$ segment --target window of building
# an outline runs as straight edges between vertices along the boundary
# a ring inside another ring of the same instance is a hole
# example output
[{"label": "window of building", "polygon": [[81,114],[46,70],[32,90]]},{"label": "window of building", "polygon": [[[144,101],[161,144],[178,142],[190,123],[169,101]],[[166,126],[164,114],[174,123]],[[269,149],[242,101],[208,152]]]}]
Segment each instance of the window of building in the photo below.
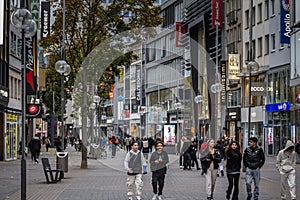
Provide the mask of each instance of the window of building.
[{"label": "window of building", "polygon": [[275,34],[271,34],[271,51],[275,51],[276,49],[276,38]]},{"label": "window of building", "polygon": [[230,107],[236,107],[241,105],[241,94],[240,90],[235,90],[237,91],[228,91],[227,96],[227,106]]},{"label": "window of building", "polygon": [[241,41],[242,36],[242,32],[241,25],[238,25],[237,33],[238,31],[237,35],[238,33],[237,37],[238,41]]},{"label": "window of building", "polygon": [[249,28],[249,10],[246,10],[245,13],[245,27],[246,29]]},{"label": "window of building", "polygon": [[271,4],[271,16],[275,16],[275,0],[271,0],[270,2]]},{"label": "window of building", "polygon": [[269,19],[269,0],[265,0],[264,6],[265,4],[265,8],[264,13],[265,11],[264,15],[265,13],[264,17],[265,15],[265,20]]},{"label": "window of building", "polygon": [[262,37],[258,38],[258,46],[257,49],[258,47],[257,52],[257,57],[261,57],[262,55]]},{"label": "window of building", "polygon": [[175,22],[181,22],[183,18],[183,4],[182,2],[178,4],[175,6]]},{"label": "window of building", "polygon": [[252,42],[252,52],[253,50],[252,55],[253,53],[252,58],[254,58],[256,57],[256,42],[254,39]]},{"label": "window of building", "polygon": [[265,55],[269,54],[269,35],[265,35],[265,43],[264,47],[265,53],[264,51]]},{"label": "window of building", "polygon": [[241,0],[236,0],[236,9],[239,10],[241,9]]},{"label": "window of building", "polygon": [[261,23],[262,21],[262,3],[260,3],[259,5],[258,3],[257,12],[257,23]]},{"label": "window of building", "polygon": [[256,11],[255,13],[256,10],[254,6],[252,9],[252,25],[255,26],[256,22]]},{"label": "window of building", "polygon": [[249,60],[249,42],[246,42],[245,45],[245,50],[244,50],[246,57],[245,57],[248,62]]}]

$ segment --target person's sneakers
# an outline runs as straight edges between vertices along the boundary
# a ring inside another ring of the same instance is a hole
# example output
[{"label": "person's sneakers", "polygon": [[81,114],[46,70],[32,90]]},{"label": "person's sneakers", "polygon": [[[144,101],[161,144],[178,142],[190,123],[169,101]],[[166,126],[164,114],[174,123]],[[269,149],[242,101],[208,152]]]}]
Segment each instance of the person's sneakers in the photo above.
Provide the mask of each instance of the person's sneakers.
[{"label": "person's sneakers", "polygon": [[136,196],[136,198],[137,200],[141,200],[143,199],[139,196]]},{"label": "person's sneakers", "polygon": [[224,176],[224,172],[225,171],[221,170],[221,175]]},{"label": "person's sneakers", "polygon": [[157,200],[157,195],[155,193],[152,198],[152,200]]},{"label": "person's sneakers", "polygon": [[133,200],[133,198],[132,197],[128,197],[128,200]]},{"label": "person's sneakers", "polygon": [[183,166],[180,166],[180,169],[183,169]]},{"label": "person's sneakers", "polygon": [[162,200],[162,196],[160,194],[158,197],[158,200]]}]

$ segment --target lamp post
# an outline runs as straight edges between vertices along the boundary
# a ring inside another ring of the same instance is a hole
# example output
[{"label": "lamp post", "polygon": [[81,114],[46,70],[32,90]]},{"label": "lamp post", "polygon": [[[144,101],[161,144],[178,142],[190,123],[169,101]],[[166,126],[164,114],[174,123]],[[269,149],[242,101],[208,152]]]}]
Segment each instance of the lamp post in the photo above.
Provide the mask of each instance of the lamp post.
[{"label": "lamp post", "polygon": [[198,104],[202,102],[203,102],[204,98],[203,96],[199,95],[197,95],[194,99],[195,104],[196,102],[195,107],[195,109],[197,113],[197,117],[196,128],[195,130],[197,135],[196,134],[197,140],[197,146],[198,158],[200,158],[200,154],[199,149],[200,151],[200,146],[199,139],[200,141],[199,134],[200,136],[199,123],[199,111]]},{"label": "lamp post", "polygon": [[11,17],[11,21],[13,25],[14,26],[19,29],[21,29],[22,45],[22,56],[21,61],[22,69],[21,73],[22,85],[22,95],[21,100],[22,120],[21,118],[22,126],[22,136],[21,140],[22,144],[22,149],[21,170],[21,200],[26,200],[26,160],[25,156],[26,136],[26,124],[25,126],[26,120],[26,65],[25,67],[26,61],[26,51],[25,38],[27,37],[31,37],[35,34],[36,30],[36,25],[34,21],[32,18],[30,11],[29,11],[25,8],[24,1],[21,1],[21,8],[16,9],[12,14]]},{"label": "lamp post", "polygon": [[175,103],[174,106],[176,110],[176,117],[177,121],[176,124],[177,122],[176,134],[178,138],[179,141],[181,137],[181,135],[179,135],[179,110],[181,107],[181,103],[179,102],[177,103]]},{"label": "lamp post", "polygon": [[64,115],[65,107],[64,90],[64,78],[69,75],[71,71],[71,67],[63,60],[60,60],[56,62],[55,67],[56,71],[61,74],[61,117],[62,115],[61,122],[61,126],[62,144],[62,151],[64,151]]},{"label": "lamp post", "polygon": [[99,107],[100,97],[98,95],[94,95],[93,97],[93,101],[96,105],[96,136],[98,139],[98,126],[99,120],[98,119],[99,113],[99,109],[98,105]]}]

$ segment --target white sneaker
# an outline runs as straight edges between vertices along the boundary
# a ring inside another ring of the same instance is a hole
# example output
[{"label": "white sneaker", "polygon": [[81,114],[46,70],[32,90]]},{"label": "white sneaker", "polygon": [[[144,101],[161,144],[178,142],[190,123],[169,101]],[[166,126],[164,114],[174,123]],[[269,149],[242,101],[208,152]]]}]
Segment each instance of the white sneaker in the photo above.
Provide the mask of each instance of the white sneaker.
[{"label": "white sneaker", "polygon": [[155,193],[152,198],[152,200],[157,200],[157,195]]},{"label": "white sneaker", "polygon": [[128,200],[133,200],[133,198],[132,197],[128,197]]},{"label": "white sneaker", "polygon": [[141,200],[143,199],[139,196],[136,196],[136,198],[137,200]]},{"label": "white sneaker", "polygon": [[158,197],[158,200],[162,200],[162,196],[160,194]]},{"label": "white sneaker", "polygon": [[180,166],[180,169],[183,169],[183,166]]}]

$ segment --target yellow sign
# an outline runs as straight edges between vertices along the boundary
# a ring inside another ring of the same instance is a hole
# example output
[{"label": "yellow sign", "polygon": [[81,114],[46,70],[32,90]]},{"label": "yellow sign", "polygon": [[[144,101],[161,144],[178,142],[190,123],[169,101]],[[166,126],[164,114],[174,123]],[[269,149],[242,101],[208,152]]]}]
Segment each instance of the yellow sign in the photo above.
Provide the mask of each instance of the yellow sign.
[{"label": "yellow sign", "polygon": [[191,133],[195,133],[195,128],[193,127],[191,127]]},{"label": "yellow sign", "polygon": [[6,114],[6,120],[10,122],[17,122],[17,115],[11,114]]}]

